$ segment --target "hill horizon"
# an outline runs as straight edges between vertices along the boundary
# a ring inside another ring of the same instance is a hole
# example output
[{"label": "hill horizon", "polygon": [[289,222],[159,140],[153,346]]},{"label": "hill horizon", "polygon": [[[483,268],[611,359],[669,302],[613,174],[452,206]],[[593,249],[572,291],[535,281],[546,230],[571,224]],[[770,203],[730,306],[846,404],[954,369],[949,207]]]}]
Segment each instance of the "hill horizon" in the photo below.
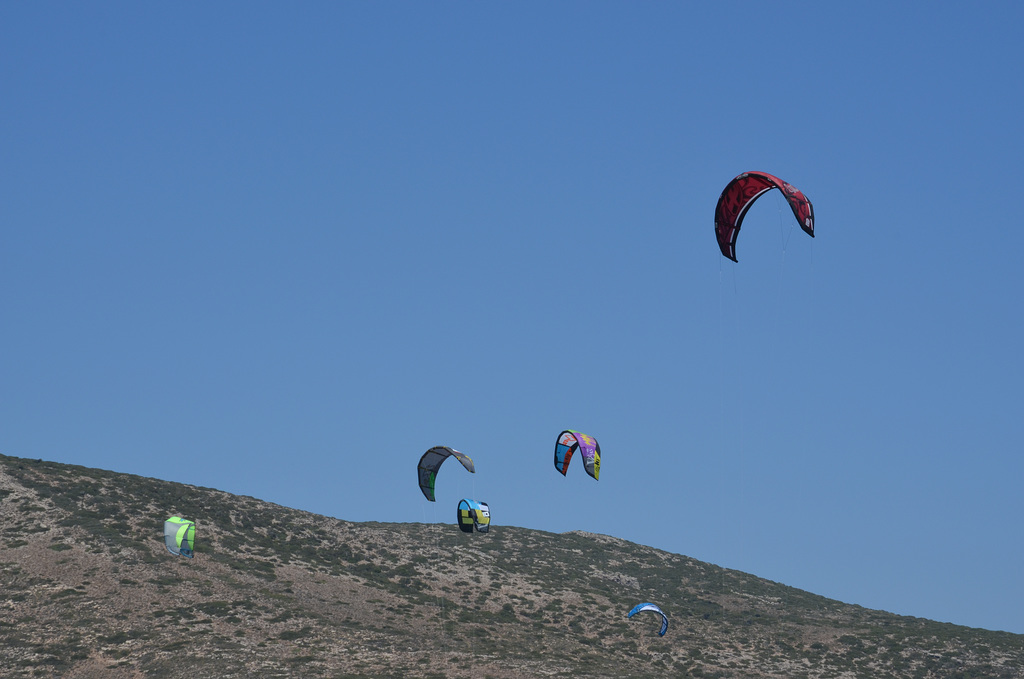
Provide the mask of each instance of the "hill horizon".
[{"label": "hill horizon", "polygon": [[[90,468],[0,455],[0,575],[7,598],[0,606],[0,661],[16,677],[56,676],[73,678],[159,676],[278,677],[517,677],[540,676],[613,677],[666,675],[685,677],[1024,677],[1024,635],[972,628],[861,608],[743,573],[607,535],[577,531],[559,533],[495,524],[489,533],[463,534],[455,524],[353,522],[314,514],[218,490]],[[195,560],[172,556],[163,545],[163,521],[174,514],[197,522]],[[659,638],[653,614],[625,617],[632,606],[648,601],[658,604],[670,619],[668,634]]]}]

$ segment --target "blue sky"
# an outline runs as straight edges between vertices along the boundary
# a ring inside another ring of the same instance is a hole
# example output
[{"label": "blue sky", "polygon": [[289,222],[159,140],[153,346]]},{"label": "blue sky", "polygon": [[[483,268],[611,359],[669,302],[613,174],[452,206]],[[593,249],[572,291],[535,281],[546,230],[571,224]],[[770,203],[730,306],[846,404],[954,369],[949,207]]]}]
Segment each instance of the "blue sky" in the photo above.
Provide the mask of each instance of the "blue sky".
[{"label": "blue sky", "polygon": [[[450,521],[462,496],[489,502],[496,525],[605,533],[701,559],[859,605],[967,625],[1024,633],[1022,343],[1019,199],[1024,8],[1014,3],[987,2],[982,13],[951,3],[782,3],[588,3],[494,3],[3,3],[0,17],[0,452],[205,485],[349,520]],[[772,172],[802,189],[815,205],[817,238],[803,235],[776,191],[762,197],[745,219],[734,263],[721,257],[713,236],[713,208],[725,183],[746,169]],[[602,476],[595,484],[576,462],[564,478],[552,469],[553,440],[565,427],[592,433],[603,445]],[[432,505],[416,489],[414,464],[426,449],[440,443],[473,456],[478,472],[443,467]]]}]

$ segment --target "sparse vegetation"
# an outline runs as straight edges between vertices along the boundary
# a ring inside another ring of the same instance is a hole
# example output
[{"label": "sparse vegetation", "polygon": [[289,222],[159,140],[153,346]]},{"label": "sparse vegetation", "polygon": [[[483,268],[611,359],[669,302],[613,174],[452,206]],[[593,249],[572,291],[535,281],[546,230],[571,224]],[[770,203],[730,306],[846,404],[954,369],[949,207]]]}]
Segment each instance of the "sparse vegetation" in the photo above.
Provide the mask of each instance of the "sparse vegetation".
[{"label": "sparse vegetation", "polygon": [[[499,525],[488,535],[465,535],[452,526],[346,522],[208,489],[80,467],[0,456],[0,588],[0,663],[9,677],[134,675],[156,676],[279,677],[645,677],[928,678],[1024,678],[1024,637],[898,616],[848,605],[744,574],[605,536],[574,532],[560,535]],[[175,513],[197,521],[197,558],[173,558],[162,546],[162,521]],[[673,621],[668,636],[659,639],[648,626],[625,620],[625,612],[641,599],[658,601]]]}]

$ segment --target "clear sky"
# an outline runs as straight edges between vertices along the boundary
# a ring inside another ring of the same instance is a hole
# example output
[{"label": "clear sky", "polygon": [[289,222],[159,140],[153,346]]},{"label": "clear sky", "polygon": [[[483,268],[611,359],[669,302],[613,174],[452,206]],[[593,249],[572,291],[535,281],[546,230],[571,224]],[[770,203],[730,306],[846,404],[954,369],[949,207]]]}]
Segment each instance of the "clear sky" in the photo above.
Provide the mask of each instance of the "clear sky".
[{"label": "clear sky", "polygon": [[[452,522],[462,496],[489,502],[496,525],[599,532],[687,555],[866,607],[1024,634],[1024,420],[1020,179],[1024,4],[615,2],[586,2],[0,3],[0,452],[213,487],[348,520]],[[801,188],[816,206],[816,239],[801,232],[777,190],[760,198],[743,223],[735,263],[721,257],[713,235],[713,209],[724,184],[746,169],[771,172]],[[603,446],[601,480],[589,479],[576,459],[565,478],[552,468],[555,437],[565,427],[590,432]],[[450,461],[440,472],[435,505],[417,490],[415,464],[427,447],[454,446],[476,460],[475,476]]]}]

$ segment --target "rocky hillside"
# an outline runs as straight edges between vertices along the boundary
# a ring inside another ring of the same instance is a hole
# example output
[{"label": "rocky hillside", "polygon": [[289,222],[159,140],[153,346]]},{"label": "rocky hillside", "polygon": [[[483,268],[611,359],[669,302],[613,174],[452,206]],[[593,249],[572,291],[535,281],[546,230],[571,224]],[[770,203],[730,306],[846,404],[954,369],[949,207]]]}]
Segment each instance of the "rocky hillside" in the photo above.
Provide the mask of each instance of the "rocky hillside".
[{"label": "rocky hillside", "polygon": [[[82,467],[0,456],[0,665],[4,677],[128,678],[133,677],[602,677],[951,677],[1024,677],[1024,636],[966,628],[860,608],[698,561],[610,537],[576,532],[561,534],[497,525],[490,534],[463,535],[454,525],[355,523],[319,516],[220,491]],[[197,521],[197,557],[192,561],[169,554],[162,543],[162,520],[175,513]],[[653,614],[626,620],[626,611],[641,601],[656,601],[672,619],[668,635],[659,638]]]}]

